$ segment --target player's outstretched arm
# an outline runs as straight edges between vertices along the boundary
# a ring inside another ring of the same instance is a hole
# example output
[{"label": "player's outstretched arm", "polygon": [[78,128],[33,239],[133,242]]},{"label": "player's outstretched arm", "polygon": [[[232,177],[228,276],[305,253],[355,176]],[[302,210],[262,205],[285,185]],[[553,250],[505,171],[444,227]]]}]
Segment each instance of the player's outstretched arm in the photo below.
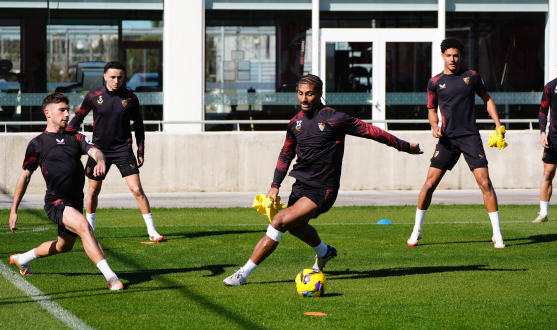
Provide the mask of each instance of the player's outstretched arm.
[{"label": "player's outstretched arm", "polygon": [[432,128],[432,133],[433,137],[438,138],[442,137],[442,132],[441,128],[438,124],[439,120],[436,109],[432,108],[431,108],[429,109],[428,110],[428,119],[430,124]]},{"label": "player's outstretched arm", "polygon": [[406,152],[410,154],[423,154],[424,152],[420,149],[419,144],[420,143],[410,143],[410,147],[409,148]]},{"label": "player's outstretched arm", "polygon": [[95,147],[91,147],[87,152],[87,154],[97,162],[97,164],[94,169],[93,172],[94,176],[98,177],[106,175],[105,174],[106,170],[105,159],[104,155],[99,149]]},{"label": "player's outstretched arm", "polygon": [[16,186],[14,194],[14,198],[10,214],[9,225],[13,234],[17,230],[16,225],[18,218],[17,211],[21,201],[25,193],[31,178],[33,172],[29,170],[24,169],[21,173]]}]

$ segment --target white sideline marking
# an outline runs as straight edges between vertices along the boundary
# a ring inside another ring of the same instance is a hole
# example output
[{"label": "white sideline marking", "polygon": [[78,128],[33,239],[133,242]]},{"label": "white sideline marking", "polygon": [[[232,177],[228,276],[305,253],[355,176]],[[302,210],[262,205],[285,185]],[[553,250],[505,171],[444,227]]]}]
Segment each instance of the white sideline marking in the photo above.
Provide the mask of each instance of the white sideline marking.
[{"label": "white sideline marking", "polygon": [[21,275],[11,269],[0,260],[0,273],[16,287],[38,303],[52,315],[64,323],[72,329],[84,329],[88,330],[93,328],[88,325],[66,310],[30,283],[23,279]]}]

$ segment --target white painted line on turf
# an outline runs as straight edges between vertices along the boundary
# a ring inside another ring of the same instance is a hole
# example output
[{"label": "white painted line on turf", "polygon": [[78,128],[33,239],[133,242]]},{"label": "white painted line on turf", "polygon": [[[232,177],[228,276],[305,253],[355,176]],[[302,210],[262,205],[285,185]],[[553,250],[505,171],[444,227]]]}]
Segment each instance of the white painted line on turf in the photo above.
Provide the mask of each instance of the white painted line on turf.
[{"label": "white painted line on turf", "polygon": [[94,329],[72,314],[68,311],[64,309],[58,304],[30,283],[23,279],[22,276],[15,272],[2,262],[0,260],[0,273],[16,287],[38,303],[52,315],[64,323],[72,329],[80,329],[88,330]]}]

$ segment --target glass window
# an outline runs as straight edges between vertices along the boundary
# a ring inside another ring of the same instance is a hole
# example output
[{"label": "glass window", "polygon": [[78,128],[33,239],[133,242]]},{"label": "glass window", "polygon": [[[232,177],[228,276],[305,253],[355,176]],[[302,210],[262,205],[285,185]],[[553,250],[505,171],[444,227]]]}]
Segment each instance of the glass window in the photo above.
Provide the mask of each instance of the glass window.
[{"label": "glass window", "polygon": [[[453,12],[446,15],[446,36],[456,37],[462,40],[465,45],[465,49],[462,66],[477,71],[481,76],[497,106],[500,117],[508,119],[537,118],[537,107],[527,106],[524,102],[531,104],[539,104],[544,85],[545,33],[545,13],[515,12],[511,13],[491,12],[477,13]],[[489,117],[482,103],[477,102],[478,106],[476,113],[478,119],[488,119]],[[492,128],[493,125],[478,125],[482,128]],[[516,124],[508,125],[514,128]]]},{"label": "glass window", "polygon": [[[432,61],[431,54],[432,43],[389,42],[386,47],[386,119],[428,119],[427,98],[426,90],[428,81],[431,77],[431,65]],[[429,129],[429,124],[388,124],[390,130],[403,129],[416,129],[420,130],[425,129]]]},{"label": "glass window", "polygon": [[[311,67],[311,29],[310,11],[240,11],[236,12],[213,10],[206,10],[206,21],[205,116],[206,120],[217,119],[290,119],[299,109],[294,85],[304,74],[309,72]],[[250,125],[240,126],[240,130],[283,130],[285,125],[270,125],[266,124]],[[236,125],[206,125],[205,130],[230,130],[237,129]]]}]

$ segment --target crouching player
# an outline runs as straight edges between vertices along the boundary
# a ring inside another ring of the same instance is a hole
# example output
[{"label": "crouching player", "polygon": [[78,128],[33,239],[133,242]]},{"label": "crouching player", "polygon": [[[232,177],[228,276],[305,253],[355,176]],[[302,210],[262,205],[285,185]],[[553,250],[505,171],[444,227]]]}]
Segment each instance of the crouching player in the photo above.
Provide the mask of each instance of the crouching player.
[{"label": "crouching player", "polygon": [[94,237],[94,233],[88,222],[82,213],[84,195],[83,191],[85,178],[84,168],[81,162],[81,155],[87,154],[96,160],[97,164],[94,169],[94,175],[103,176],[106,170],[103,154],[82,134],[69,135],[64,132],[69,120],[68,98],[64,95],[57,92],[46,97],[43,102],[42,107],[47,120],[47,126],[44,132],[31,140],[28,145],[22,171],[16,186],[9,222],[10,228],[13,233],[17,230],[16,225],[18,219],[17,210],[29,183],[32,173],[40,166],[44,178],[47,186],[44,208],[50,220],[58,225],[58,239],[54,241],[48,241],[25,253],[10,256],[10,263],[18,267],[22,275],[33,275],[28,264],[35,259],[71,251],[78,236],[81,238],[85,252],[106,278],[110,290],[115,291],[123,289],[123,285],[107,263],[103,249]]},{"label": "crouching player", "polygon": [[371,139],[411,154],[422,154],[418,144],[404,141],[374,126],[325,106],[321,102],[323,84],[320,78],[314,75],[306,75],[298,82],[298,97],[302,110],[288,124],[285,143],[280,154],[275,171],[273,183],[267,195],[272,197],[276,201],[280,186],[294,157],[298,159],[289,175],[297,179],[293,186],[287,208],[276,215],[269,226],[266,234],[256,246],[251,257],[244,266],[234,274],[224,279],[224,284],[231,286],[243,285],[252,271],[275,250],[284,232],[288,231],[314,249],[316,253],[316,260],[313,268],[322,269],[326,263],[337,255],[337,248],[323,243],[314,227],[309,225],[309,221],[328,211],[333,205],[337,196],[340,181],[345,135],[348,134]]}]

